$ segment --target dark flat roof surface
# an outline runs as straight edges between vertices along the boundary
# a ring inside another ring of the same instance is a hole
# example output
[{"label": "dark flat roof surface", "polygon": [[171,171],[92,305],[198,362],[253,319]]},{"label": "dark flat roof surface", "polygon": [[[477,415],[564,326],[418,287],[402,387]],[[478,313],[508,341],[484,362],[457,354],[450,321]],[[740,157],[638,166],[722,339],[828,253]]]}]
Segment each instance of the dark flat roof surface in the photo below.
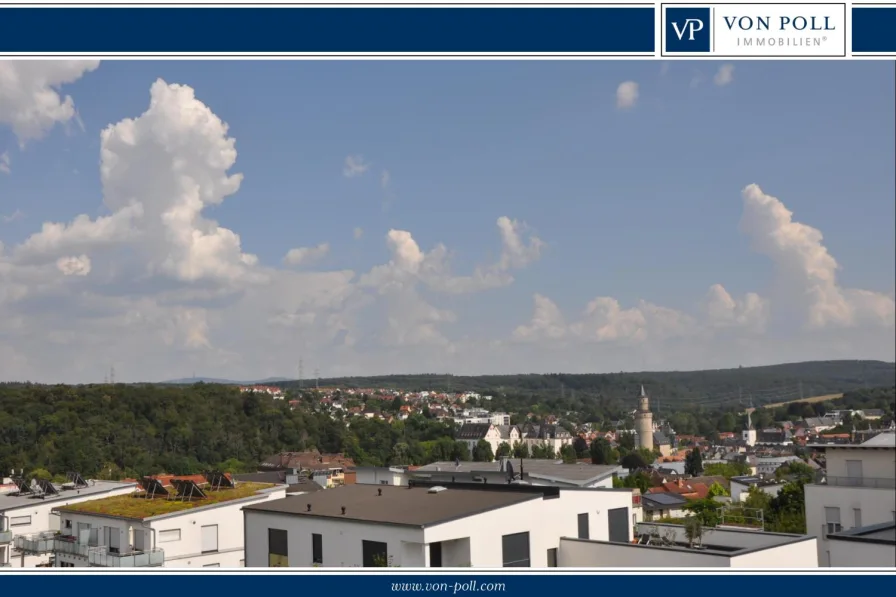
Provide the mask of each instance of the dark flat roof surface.
[{"label": "dark flat roof surface", "polygon": [[[437,493],[428,493],[429,487],[404,487],[365,485],[355,484],[303,495],[246,506],[243,510],[301,516],[334,518],[353,521],[424,527],[544,497],[542,493],[450,488]],[[343,506],[347,509],[345,514],[340,513]],[[311,504],[311,512],[307,511],[307,504]],[[382,490],[382,495],[378,495],[378,490]]]}]

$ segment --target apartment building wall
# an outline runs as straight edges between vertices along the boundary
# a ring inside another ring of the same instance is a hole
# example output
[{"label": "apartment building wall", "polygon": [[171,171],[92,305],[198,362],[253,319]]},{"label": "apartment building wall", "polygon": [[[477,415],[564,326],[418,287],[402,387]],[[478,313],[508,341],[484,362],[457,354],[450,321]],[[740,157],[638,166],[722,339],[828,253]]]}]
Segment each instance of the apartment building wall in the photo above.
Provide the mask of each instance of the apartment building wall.
[{"label": "apartment building wall", "polygon": [[828,543],[827,549],[830,555],[830,567],[869,567],[892,568],[896,567],[896,545],[879,544],[831,539]]},{"label": "apartment building wall", "polygon": [[849,447],[828,447],[826,451],[827,466],[826,470],[827,484],[805,485],[805,500],[807,533],[817,537],[818,555],[820,566],[832,566],[831,546],[826,534],[842,530],[883,523],[896,520],[896,450]]},{"label": "apartment building wall", "polygon": [[[102,481],[109,486],[109,490],[99,493],[78,494],[77,490],[65,492],[60,499],[31,499],[25,504],[0,510],[0,515],[7,517],[8,530],[12,532],[13,537],[60,530],[60,517],[52,511],[59,507],[100,499],[133,493],[138,486],[134,483],[118,483]],[[8,559],[11,567],[20,567],[31,568],[50,561],[49,554],[32,555],[19,553],[11,543],[8,547]],[[10,497],[0,496],[0,508],[3,508],[3,500]]]},{"label": "apartment building wall", "polygon": [[[312,534],[321,534],[323,567],[349,567],[362,565],[362,540],[386,543],[393,566],[430,566],[428,546],[433,543],[443,543],[443,566],[503,567],[503,536],[528,532],[530,567],[544,567],[548,566],[548,549],[559,549],[561,536],[578,536],[580,514],[588,514],[588,535],[593,538],[608,540],[610,535],[609,510],[624,508],[627,521],[631,521],[631,492],[616,490],[561,490],[559,498],[543,499],[539,496],[532,500],[420,529],[412,527],[330,519],[299,515],[294,516],[250,511],[245,512],[246,534],[246,566],[263,567],[268,565],[268,529],[286,530],[288,534],[288,561],[290,567],[303,567],[312,565]],[[627,540],[631,540],[631,527],[629,523]]]},{"label": "apartment building wall", "polygon": [[[241,508],[248,504],[259,503],[271,499],[286,498],[286,487],[279,487],[254,498],[187,510],[173,514],[143,520],[127,519],[80,513],[62,513],[62,523],[65,528],[64,532],[77,537],[81,528],[87,527],[100,529],[96,536],[100,545],[109,546],[109,536],[106,528],[117,534],[117,544],[123,554],[131,551],[142,551],[156,548],[164,551],[164,566],[180,568],[217,567],[239,567],[243,565],[244,555],[244,528]],[[88,565],[87,557],[64,553],[57,553],[57,564],[64,562],[79,567]]]}]

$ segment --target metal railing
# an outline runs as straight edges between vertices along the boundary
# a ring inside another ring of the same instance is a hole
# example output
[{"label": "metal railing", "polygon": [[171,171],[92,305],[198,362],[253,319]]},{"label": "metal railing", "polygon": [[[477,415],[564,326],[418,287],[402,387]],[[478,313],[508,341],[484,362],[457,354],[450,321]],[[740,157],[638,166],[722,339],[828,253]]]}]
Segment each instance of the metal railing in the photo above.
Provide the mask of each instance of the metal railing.
[{"label": "metal railing", "polygon": [[826,484],[832,486],[892,489],[896,488],[896,479],[891,478],[858,477],[840,476],[826,476]]},{"label": "metal railing", "polygon": [[33,554],[41,554],[54,552],[56,533],[52,531],[48,531],[30,535],[16,536],[14,539],[14,545],[17,550],[21,552]]},{"label": "metal railing", "polygon": [[164,562],[164,551],[161,549],[153,549],[145,551],[136,551],[125,553],[112,553],[105,547],[93,547],[88,550],[88,566],[105,567],[154,567],[163,566]]}]

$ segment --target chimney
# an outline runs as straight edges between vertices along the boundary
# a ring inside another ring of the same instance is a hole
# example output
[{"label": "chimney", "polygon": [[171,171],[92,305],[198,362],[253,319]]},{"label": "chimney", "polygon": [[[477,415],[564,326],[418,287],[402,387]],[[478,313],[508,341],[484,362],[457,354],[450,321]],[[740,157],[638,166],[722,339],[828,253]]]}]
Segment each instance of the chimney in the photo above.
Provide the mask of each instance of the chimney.
[{"label": "chimney", "polygon": [[312,506],[309,502],[306,506],[307,506],[307,512],[311,512],[312,508]]},{"label": "chimney", "polygon": [[342,505],[341,510],[342,515],[345,515],[346,511],[346,507]]}]

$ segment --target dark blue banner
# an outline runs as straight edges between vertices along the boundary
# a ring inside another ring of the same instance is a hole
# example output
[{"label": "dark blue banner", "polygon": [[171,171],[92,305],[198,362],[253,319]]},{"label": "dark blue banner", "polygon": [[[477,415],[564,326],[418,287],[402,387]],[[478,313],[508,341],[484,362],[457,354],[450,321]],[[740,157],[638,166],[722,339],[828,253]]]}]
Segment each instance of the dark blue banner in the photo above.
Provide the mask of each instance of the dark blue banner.
[{"label": "dark blue banner", "polygon": [[228,7],[40,8],[0,8],[0,53],[49,54],[71,53],[116,55],[133,53],[160,54],[276,54],[315,53],[334,54],[443,53],[471,55],[528,53],[533,54],[654,53],[654,7],[622,7],[478,8],[466,6],[441,8],[307,8],[303,7],[249,8]]},{"label": "dark blue banner", "polygon": [[[835,594],[854,592],[858,582],[865,591],[876,592],[892,587],[894,575],[879,574],[855,576],[829,569],[819,569],[810,573],[775,574],[734,572],[730,569],[700,574],[683,570],[681,574],[662,572],[598,570],[597,574],[565,573],[563,569],[546,569],[533,574],[533,570],[509,569],[495,573],[405,573],[389,571],[353,573],[348,569],[339,574],[322,570],[297,571],[293,573],[218,569],[213,571],[199,569],[192,573],[157,569],[152,572],[121,575],[104,573],[114,569],[81,569],[90,574],[52,573],[61,569],[45,569],[36,574],[6,574],[2,573],[4,591],[12,595],[39,587],[41,592],[116,592],[123,586],[138,587],[165,587],[177,593],[208,594],[253,594],[259,591],[292,594],[297,591],[312,594],[336,591],[375,597],[399,593],[439,593],[445,595],[469,595],[475,593],[518,595],[542,594],[553,595],[572,592],[593,591],[595,582],[600,582],[600,593],[623,594],[649,575],[649,582],[658,586],[679,586],[683,582],[721,582],[735,586],[751,586],[757,583],[768,583],[783,594],[794,595],[806,593]],[[720,574],[716,581],[705,577]]]},{"label": "dark blue banner", "polygon": [[857,53],[886,54],[896,54],[896,7],[872,7],[852,7],[852,52]]}]

